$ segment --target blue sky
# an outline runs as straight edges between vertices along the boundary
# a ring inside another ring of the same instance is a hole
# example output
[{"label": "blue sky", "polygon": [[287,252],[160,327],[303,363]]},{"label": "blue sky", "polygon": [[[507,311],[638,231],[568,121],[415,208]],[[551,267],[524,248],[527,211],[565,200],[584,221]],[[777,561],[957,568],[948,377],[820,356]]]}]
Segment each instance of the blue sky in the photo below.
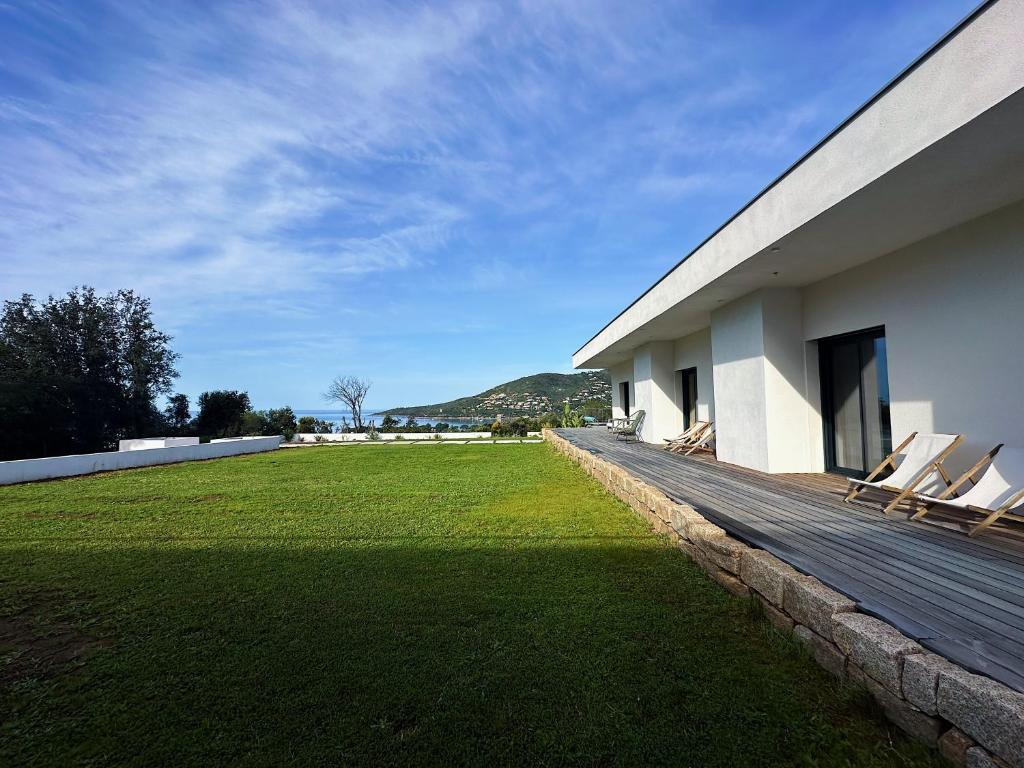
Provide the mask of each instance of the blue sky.
[{"label": "blue sky", "polygon": [[321,393],[335,373],[355,373],[375,382],[369,401],[377,407],[444,400],[538,371],[569,371],[573,351],[754,194],[967,13],[974,2],[958,0],[643,3],[528,0],[519,3],[87,2],[0,2],[0,298],[61,293],[84,282],[104,291],[129,286],[152,298],[159,325],[174,334],[181,375],[177,389],[192,395],[214,387],[247,389],[257,406],[322,407]]}]

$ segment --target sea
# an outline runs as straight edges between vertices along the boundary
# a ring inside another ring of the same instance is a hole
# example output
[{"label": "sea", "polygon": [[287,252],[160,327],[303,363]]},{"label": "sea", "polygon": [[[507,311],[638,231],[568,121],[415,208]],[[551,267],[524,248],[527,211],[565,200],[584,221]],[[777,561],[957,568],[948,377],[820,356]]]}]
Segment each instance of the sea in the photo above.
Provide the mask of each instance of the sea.
[{"label": "sea", "polygon": [[[354,423],[351,412],[347,410],[335,410],[329,409],[309,410],[293,409],[297,419],[305,416],[309,416],[322,420],[331,422],[337,429],[345,418],[350,426]],[[416,417],[417,425],[431,426],[435,423],[441,422],[456,425],[461,425],[475,423],[482,423],[480,418],[458,418],[458,417],[434,419]],[[363,409],[363,423],[373,423],[379,427],[383,417],[379,412],[368,409]],[[404,424],[408,416],[404,415],[394,417]]]}]

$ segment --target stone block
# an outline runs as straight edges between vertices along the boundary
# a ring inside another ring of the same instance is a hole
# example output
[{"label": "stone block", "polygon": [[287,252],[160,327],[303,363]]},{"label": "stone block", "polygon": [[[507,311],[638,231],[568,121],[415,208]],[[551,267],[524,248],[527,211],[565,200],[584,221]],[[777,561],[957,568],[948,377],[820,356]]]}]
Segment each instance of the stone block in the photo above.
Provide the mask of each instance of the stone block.
[{"label": "stone block", "polygon": [[670,511],[669,521],[673,528],[682,536],[688,536],[687,532],[690,525],[700,525],[707,524],[707,520],[689,506],[682,504],[674,504]]},{"label": "stone block", "polygon": [[688,556],[693,561],[700,563],[703,559],[703,555],[697,547],[685,539],[680,539],[675,545]]},{"label": "stone block", "polygon": [[973,740],[957,728],[953,727],[947,731],[939,738],[938,749],[941,755],[953,765],[962,767],[967,764],[967,753],[970,748],[976,746]]},{"label": "stone block", "polygon": [[707,542],[713,539],[725,537],[727,534],[722,528],[707,521],[700,523],[689,523],[686,528],[687,538],[699,547],[704,548],[707,546]]},{"label": "stone block", "polygon": [[748,548],[741,556],[740,571],[741,579],[773,605],[781,608],[784,603],[784,588],[787,581],[799,577],[798,571],[766,551]]},{"label": "stone block", "polygon": [[851,680],[865,687],[882,707],[888,719],[909,735],[931,746],[936,746],[939,738],[945,728],[943,720],[928,715],[920,711],[901,698],[895,695],[849,660],[847,667],[847,673]]},{"label": "stone block", "polygon": [[672,512],[676,505],[669,499],[662,495],[661,499],[657,499],[653,508],[658,517],[667,523],[671,524],[672,520]]},{"label": "stone block", "polygon": [[975,746],[967,749],[967,759],[966,764],[967,768],[1008,768],[1010,764],[990,754],[981,747]]},{"label": "stone block", "polygon": [[896,696],[902,696],[901,678],[904,656],[922,653],[924,648],[891,626],[875,618],[860,613],[842,613],[834,616],[832,623],[833,639],[842,651],[867,674],[885,686]]},{"label": "stone block", "polygon": [[960,669],[945,658],[932,653],[921,653],[905,656],[901,682],[903,697],[916,707],[930,715],[938,714],[936,698],[939,674],[944,671],[954,671]]},{"label": "stone block", "polygon": [[740,579],[709,562],[705,560],[702,565],[707,573],[718,583],[734,596],[744,598],[749,598],[751,593],[749,589]]},{"label": "stone block", "polygon": [[773,605],[759,594],[754,593],[763,608],[765,617],[771,625],[780,631],[788,634],[794,629],[795,623],[791,617],[778,608]]},{"label": "stone block", "polygon": [[837,614],[855,611],[855,605],[852,600],[828,588],[815,578],[801,575],[787,579],[784,589],[783,605],[785,612],[792,616],[797,623],[803,624],[828,640],[832,640],[832,618]]},{"label": "stone block", "polygon": [[726,535],[721,536],[711,536],[696,542],[697,546],[704,550],[707,558],[721,568],[734,575],[739,575],[740,569],[740,560],[742,553],[749,548],[740,542]]},{"label": "stone block", "polygon": [[845,677],[846,669],[846,657],[836,645],[822,637],[804,625],[796,625],[793,631],[794,636],[809,650],[818,664],[835,677],[841,678]]},{"label": "stone block", "polygon": [[956,668],[951,670],[944,670],[939,673],[936,701],[939,715],[958,727],[991,753],[1018,768],[1024,767],[1024,695],[988,678]]}]

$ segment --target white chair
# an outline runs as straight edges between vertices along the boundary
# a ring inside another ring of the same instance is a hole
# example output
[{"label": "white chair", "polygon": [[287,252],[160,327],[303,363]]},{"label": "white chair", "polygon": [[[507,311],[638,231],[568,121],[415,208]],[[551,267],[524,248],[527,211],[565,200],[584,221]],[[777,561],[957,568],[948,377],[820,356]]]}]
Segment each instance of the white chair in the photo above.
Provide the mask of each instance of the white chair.
[{"label": "white chair", "polygon": [[[852,487],[845,500],[852,501],[862,492],[869,488],[895,494],[895,498],[884,508],[884,513],[888,514],[925,482],[930,486],[943,482],[948,489],[952,482],[941,464],[963,440],[963,435],[937,434],[922,434],[914,432],[891,453],[863,480],[848,478]],[[889,466],[894,470],[889,476],[879,481],[873,479]],[[897,465],[895,459],[906,448],[906,453],[902,461]]]},{"label": "white chair", "polygon": [[[920,520],[938,505],[985,516],[983,520],[972,528],[968,535],[972,537],[983,531],[1003,516],[1024,503],[1024,450],[997,446],[941,493],[936,496],[916,494],[915,498],[926,506],[911,518]],[[973,486],[960,496],[957,491],[969,481]],[[987,464],[987,469],[978,481],[973,477]]]},{"label": "white chair", "polygon": [[700,438],[710,425],[708,421],[695,421],[691,426],[675,438],[669,439],[665,439],[666,449],[672,452],[676,452],[690,448]]}]

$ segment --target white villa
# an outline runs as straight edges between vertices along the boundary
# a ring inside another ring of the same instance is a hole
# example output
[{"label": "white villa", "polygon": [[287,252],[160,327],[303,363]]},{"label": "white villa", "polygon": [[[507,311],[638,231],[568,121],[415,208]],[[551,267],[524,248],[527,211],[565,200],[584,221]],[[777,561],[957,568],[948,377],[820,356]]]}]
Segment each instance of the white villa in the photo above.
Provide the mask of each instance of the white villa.
[{"label": "white villa", "polygon": [[912,431],[966,434],[964,455],[973,458],[1001,442],[1024,447],[1024,0],[995,0],[980,7],[733,216],[587,342],[573,356],[574,368],[607,368],[612,376],[614,416],[645,410],[641,439],[654,444],[675,436],[696,419],[714,421],[718,459],[766,472],[865,472]]}]

